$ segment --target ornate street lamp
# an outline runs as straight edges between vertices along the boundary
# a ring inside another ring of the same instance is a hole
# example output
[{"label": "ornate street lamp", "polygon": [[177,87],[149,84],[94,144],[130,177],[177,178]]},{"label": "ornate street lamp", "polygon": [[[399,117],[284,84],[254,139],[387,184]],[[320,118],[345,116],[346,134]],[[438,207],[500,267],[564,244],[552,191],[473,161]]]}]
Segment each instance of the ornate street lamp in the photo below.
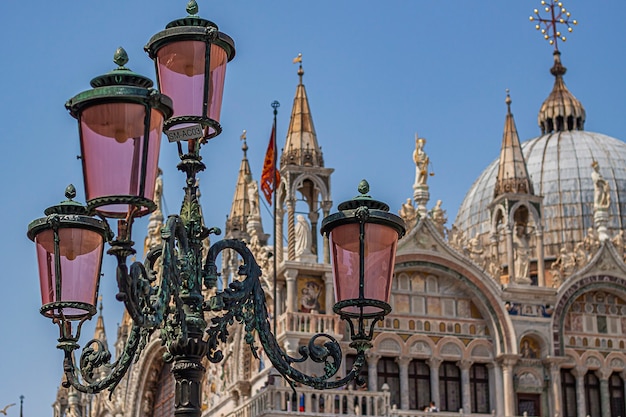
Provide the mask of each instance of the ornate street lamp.
[{"label": "ornate street lamp", "polygon": [[[256,357],[255,332],[270,361],[293,388],[297,382],[318,388],[336,388],[358,377],[371,341],[374,324],[391,311],[388,300],[396,241],[405,232],[402,220],[387,212],[389,207],[366,196],[367,189],[362,187],[362,196],[341,205],[340,212],[324,220],[322,230],[329,233],[333,244],[337,302],[333,310],[350,324],[352,345],[357,351],[356,363],[343,379],[332,380],[340,367],[342,355],[338,341],[328,334],[318,334],[299,350],[301,357],[295,359],[283,352],[271,330],[259,266],[244,241],[220,240],[203,256],[203,240],[220,229],[205,227],[199,203],[196,174],[204,169],[199,152],[201,143],[220,133],[218,121],[225,63],[235,54],[231,39],[218,33],[215,24],[195,16],[198,7],[193,0],[187,5],[191,16],[172,22],[166,30],[154,36],[146,49],[155,58],[161,89],[174,88],[173,108],[171,99],[151,88],[151,81],[125,68],[126,54],[120,49],[116,54],[117,70],[92,80],[92,88],[69,100],[67,108],[79,123],[87,204],[86,208],[70,200],[76,195],[71,188],[66,194],[69,200],[45,211],[46,217],[31,222],[27,235],[36,242],[42,289],[42,313],[60,326],[59,348],[64,351],[65,386],[72,386],[80,392],[93,393],[115,388],[157,328],[176,381],[175,416],[201,416],[201,384],[205,369],[202,361],[220,362],[223,358],[219,343],[228,340],[230,325],[235,321],[245,325],[247,343]],[[170,140],[189,142],[189,153],[183,154],[179,144],[180,170],[186,173],[185,192],[180,215],[170,215],[161,232],[163,244],[147,253],[145,262],[128,264],[128,257],[135,253],[131,236],[133,218],[149,213],[157,206],[152,202],[159,148],[159,136],[163,122],[170,127],[191,122],[202,125],[201,135],[194,137],[169,131]],[[120,357],[113,364],[107,348],[98,339],[87,342],[77,362],[75,356],[82,324],[95,314],[104,241],[117,261],[118,300],[123,301],[133,324]],[[218,276],[216,258],[225,248],[235,250],[243,260],[238,273],[243,277],[207,299],[204,294],[216,292]],[[323,365],[324,375],[311,377],[292,366],[309,358]],[[200,114],[195,107],[189,115],[181,99],[195,100],[197,82],[177,77],[197,78],[204,89]],[[118,220],[117,237],[111,233],[107,219]],[[205,312],[213,313],[209,324],[205,319]],[[367,322],[371,323],[369,333],[364,330]]]},{"label": "ornate street lamp", "polygon": [[[330,240],[336,303],[332,310],[350,324],[352,344],[363,345],[365,350],[371,346],[374,325],[392,311],[389,302],[397,242],[405,234],[405,223],[400,217],[389,212],[389,206],[368,196],[369,184],[363,179],[358,188],[360,195],[351,200],[342,203],[338,206],[339,212],[328,216],[322,222],[321,233],[329,235]],[[365,330],[367,321],[370,325],[369,332]],[[352,319],[357,319],[356,329]]]},{"label": "ornate street lamp", "polygon": [[[108,229],[103,221],[87,216],[87,211],[85,207],[72,200],[77,193],[71,184],[66,190],[68,200],[45,210],[46,217],[35,220],[28,226],[28,237],[36,243],[42,301],[41,313],[56,321],[69,323],[69,321],[90,319],[96,312],[96,302],[103,250],[108,233]],[[62,332],[72,328],[61,327]]]},{"label": "ornate street lamp", "polygon": [[190,1],[187,6],[188,17],[171,21],[165,29],[152,37],[144,49],[155,62],[159,90],[173,99],[174,105],[174,115],[165,124],[166,133],[174,127],[187,127],[199,125],[203,131],[200,137],[204,140],[220,135],[221,129],[219,123],[227,63],[235,57],[234,41],[227,35],[219,31],[216,24],[197,15],[198,7],[195,1]]},{"label": "ornate street lamp", "polygon": [[151,80],[124,67],[129,58],[123,48],[118,48],[113,59],[118,68],[91,81],[92,89],[83,92],[67,101],[66,107],[79,124],[83,172],[88,208],[106,217],[121,218],[130,224],[133,218],[147,214],[157,208],[152,200],[157,175],[161,133],[164,120],[172,114],[172,104],[170,99],[151,88],[153,84]]}]

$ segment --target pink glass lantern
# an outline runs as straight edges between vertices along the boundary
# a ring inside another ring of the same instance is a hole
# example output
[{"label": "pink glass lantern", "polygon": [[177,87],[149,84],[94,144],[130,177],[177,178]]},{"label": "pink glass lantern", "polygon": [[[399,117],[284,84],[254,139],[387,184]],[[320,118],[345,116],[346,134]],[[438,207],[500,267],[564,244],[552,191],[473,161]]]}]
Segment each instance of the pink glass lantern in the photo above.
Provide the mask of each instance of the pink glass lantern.
[{"label": "pink glass lantern", "polygon": [[343,316],[353,318],[376,318],[383,317],[391,311],[389,302],[397,242],[405,233],[405,226],[401,218],[388,212],[389,208],[386,204],[372,199],[366,195],[369,190],[369,186],[364,179],[359,186],[360,196],[339,205],[339,212],[326,217],[322,223],[321,232],[328,235],[330,240],[331,256],[335,289],[335,302],[334,311]]},{"label": "pink glass lantern", "polygon": [[156,208],[153,201],[154,187],[157,175],[161,133],[164,120],[171,115],[171,100],[152,88],[152,81],[125,68],[128,59],[123,49],[119,47],[114,60],[120,66],[110,73],[94,78],[91,82],[92,89],[79,94],[67,102],[66,106],[72,115],[78,119],[79,125],[85,191],[89,210],[95,210],[105,217],[120,218],[130,218],[143,216]]},{"label": "pink glass lantern", "polygon": [[219,124],[227,63],[234,58],[235,53],[234,42],[229,36],[219,31],[215,23],[197,16],[197,4],[191,1],[186,8],[190,16],[170,22],[165,29],[152,37],[145,48],[149,55],[155,62],[159,89],[173,99],[174,115],[165,122],[165,131],[199,125],[203,131],[203,139],[209,139],[218,135],[222,131]]},{"label": "pink glass lantern", "polygon": [[96,312],[96,306],[102,258],[107,228],[103,221],[87,216],[85,207],[70,200],[76,193],[71,185],[66,195],[70,199],[45,211],[46,217],[35,220],[28,227],[28,237],[35,242],[38,262],[42,303],[41,313],[50,318],[62,320],[79,320],[93,316]]}]

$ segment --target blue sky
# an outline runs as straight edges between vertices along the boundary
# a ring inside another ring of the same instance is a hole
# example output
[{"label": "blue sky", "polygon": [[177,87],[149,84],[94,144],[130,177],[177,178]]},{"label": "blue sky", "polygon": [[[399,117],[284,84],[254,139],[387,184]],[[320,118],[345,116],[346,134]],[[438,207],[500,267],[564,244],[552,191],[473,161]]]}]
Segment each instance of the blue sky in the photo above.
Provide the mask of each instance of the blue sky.
[{"label": "blue sky", "polygon": [[[435,176],[430,178],[431,206],[441,198],[451,224],[466,191],[486,166],[498,156],[506,111],[505,90],[511,90],[512,109],[522,141],[538,136],[537,111],[552,87],[552,48],[534,29],[528,18],[541,1],[472,1],[440,2],[419,0],[353,1],[233,0],[221,3],[200,0],[200,15],[214,21],[236,41],[237,53],[227,72],[222,119],[223,133],[202,149],[207,169],[201,176],[202,200],[207,225],[223,227],[229,210],[241,156],[240,131],[248,130],[248,155],[255,178],[259,179],[272,121],[271,101],[279,100],[278,145],[283,145],[298,77],[291,59],[302,52],[306,86],[317,133],[327,167],[335,168],[331,191],[336,204],[354,196],[360,178],[368,178],[373,196],[388,203],[395,212],[412,193],[414,133],[425,137]],[[112,57],[117,46],[124,46],[130,57],[129,68],[153,78],[153,64],[142,50],[148,39],[173,19],[184,16],[186,0],[171,0],[86,2],[78,0],[21,2],[6,0],[0,3],[0,35],[3,40],[0,112],[3,148],[0,157],[4,178],[0,183],[4,236],[0,253],[3,290],[0,302],[0,408],[25,396],[25,416],[49,415],[61,377],[62,353],[55,348],[58,329],[38,313],[40,300],[33,244],[26,237],[27,224],[61,199],[67,183],[76,184],[81,202],[84,198],[76,122],[65,111],[64,101],[89,87],[90,79],[114,68]],[[586,129],[626,140],[624,109],[626,58],[624,50],[626,3],[617,0],[564,2],[579,24],[561,49],[567,87],[585,106],[587,113]],[[178,211],[182,195],[183,177],[176,169],[176,148],[163,142],[160,165],[165,172],[165,208],[169,214]],[[114,340],[122,309],[115,299],[114,272],[110,263],[105,265],[102,289],[109,340]],[[142,242],[145,226],[139,223],[134,232],[136,242]],[[18,416],[18,407],[9,408],[9,415]],[[271,220],[265,216],[267,230]]]}]

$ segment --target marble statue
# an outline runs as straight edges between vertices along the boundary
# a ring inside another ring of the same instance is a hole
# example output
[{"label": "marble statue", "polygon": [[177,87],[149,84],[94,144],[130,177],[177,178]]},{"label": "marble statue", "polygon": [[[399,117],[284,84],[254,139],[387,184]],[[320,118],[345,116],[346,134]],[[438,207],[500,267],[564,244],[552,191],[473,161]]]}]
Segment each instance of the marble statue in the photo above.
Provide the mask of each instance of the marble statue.
[{"label": "marble statue", "polygon": [[413,158],[416,165],[416,171],[415,186],[422,185],[426,185],[428,174],[429,158],[424,149],[425,144],[426,140],[422,138],[417,138],[416,134],[416,147],[413,154]]},{"label": "marble statue", "polygon": [[607,209],[610,205],[610,188],[608,182],[604,179],[602,175],[599,171],[599,165],[597,161],[593,161],[592,166],[593,170],[592,175],[592,179],[594,187],[594,210],[601,209]]},{"label": "marble statue", "polygon": [[521,224],[517,224],[515,227],[515,233],[513,239],[513,244],[515,251],[514,255],[515,277],[516,280],[523,280],[529,278],[529,266],[530,258],[529,237],[526,231],[525,225]]},{"label": "marble statue", "polygon": [[247,185],[247,189],[249,204],[250,211],[249,216],[252,217],[256,217],[260,216],[259,205],[258,207],[259,201],[258,185],[256,181],[250,178],[250,179]]},{"label": "marble statue", "polygon": [[311,253],[311,244],[312,240],[310,227],[303,215],[298,215],[296,224],[295,228],[296,240],[296,254],[297,256],[309,254]]}]

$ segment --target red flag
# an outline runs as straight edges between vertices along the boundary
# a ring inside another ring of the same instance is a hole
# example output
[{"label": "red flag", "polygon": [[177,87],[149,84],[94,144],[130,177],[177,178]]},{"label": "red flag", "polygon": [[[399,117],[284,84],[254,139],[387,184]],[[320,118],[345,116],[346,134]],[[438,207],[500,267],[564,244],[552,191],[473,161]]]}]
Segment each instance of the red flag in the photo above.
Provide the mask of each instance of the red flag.
[{"label": "red flag", "polygon": [[275,190],[277,184],[280,180],[280,175],[276,167],[276,158],[275,135],[275,125],[274,123],[264,161],[263,169],[261,179],[261,190],[270,205],[272,204],[272,195]]}]

